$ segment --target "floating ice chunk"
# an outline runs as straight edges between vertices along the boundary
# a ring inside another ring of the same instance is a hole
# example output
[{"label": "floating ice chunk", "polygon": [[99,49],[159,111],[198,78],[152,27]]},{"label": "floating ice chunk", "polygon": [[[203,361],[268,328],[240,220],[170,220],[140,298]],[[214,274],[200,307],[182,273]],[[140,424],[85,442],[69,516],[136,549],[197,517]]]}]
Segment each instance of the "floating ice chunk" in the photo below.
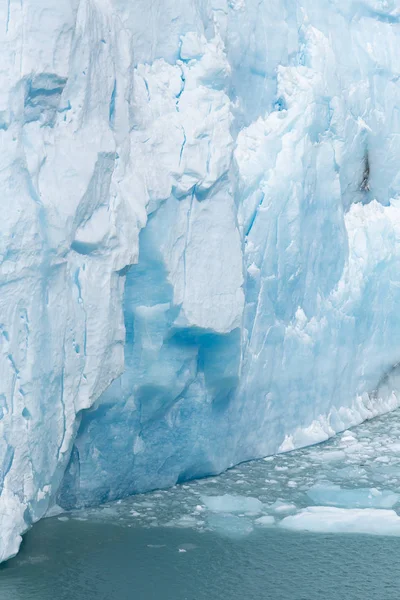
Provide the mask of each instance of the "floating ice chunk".
[{"label": "floating ice chunk", "polygon": [[312,456],[313,460],[317,460],[320,462],[337,462],[342,461],[346,459],[346,455],[344,451],[340,450],[335,450],[327,452],[323,451],[315,452]]},{"label": "floating ice chunk", "polygon": [[388,509],[393,507],[399,500],[399,495],[389,490],[380,491],[374,488],[362,488],[344,489],[337,485],[335,485],[329,483],[320,483],[316,484],[306,492],[308,497],[317,504],[347,508],[377,508]]},{"label": "floating ice chunk", "polygon": [[218,513],[236,513],[257,514],[261,512],[263,508],[262,502],[256,498],[252,497],[240,496],[226,494],[222,496],[202,496],[202,500],[205,505],[210,511]]},{"label": "floating ice chunk", "polygon": [[298,509],[297,508],[294,504],[285,502],[279,499],[273,503],[273,504],[268,507],[269,510],[278,514],[281,514],[294,512]]},{"label": "floating ice chunk", "polygon": [[255,520],[255,524],[263,526],[271,526],[275,524],[275,519],[273,516],[269,516],[265,515]]},{"label": "floating ice chunk", "polygon": [[186,551],[188,551],[193,550],[197,548],[197,545],[196,545],[192,543],[184,543],[186,544],[181,544],[180,548]]},{"label": "floating ice chunk", "polygon": [[207,520],[208,527],[220,534],[232,538],[239,538],[250,534],[253,530],[253,525],[249,519],[228,514],[211,514]]},{"label": "floating ice chunk", "polygon": [[185,515],[177,519],[170,520],[166,525],[169,527],[190,528],[195,527],[197,524],[197,519],[188,515]]},{"label": "floating ice chunk", "polygon": [[286,517],[279,524],[280,527],[295,531],[306,531],[326,533],[350,533],[394,536],[400,536],[400,518],[393,510],[373,509],[347,509],[332,507],[327,507],[315,506],[301,510],[298,514]]},{"label": "floating ice chunk", "polygon": [[115,505],[109,505],[101,509],[101,512],[102,516],[109,517],[118,517],[118,512]]},{"label": "floating ice chunk", "polygon": [[355,443],[353,442],[357,441],[357,438],[352,432],[348,431],[344,431],[341,437],[341,443],[346,444]]},{"label": "floating ice chunk", "polygon": [[344,467],[340,469],[338,469],[337,474],[342,478],[353,480],[357,478],[364,477],[366,474],[366,470],[356,465],[349,465],[351,466]]},{"label": "floating ice chunk", "polygon": [[350,454],[352,455],[357,454],[361,454],[365,453],[366,449],[364,445],[355,441],[352,443],[346,449],[346,455]]}]

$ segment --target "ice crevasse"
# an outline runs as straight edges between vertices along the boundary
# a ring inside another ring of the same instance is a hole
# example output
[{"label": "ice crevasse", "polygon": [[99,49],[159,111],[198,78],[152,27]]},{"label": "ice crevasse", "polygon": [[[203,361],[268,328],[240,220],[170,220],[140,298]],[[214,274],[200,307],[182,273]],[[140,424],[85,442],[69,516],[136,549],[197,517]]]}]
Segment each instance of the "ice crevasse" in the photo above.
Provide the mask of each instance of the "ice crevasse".
[{"label": "ice crevasse", "polygon": [[91,505],[220,471],[241,461],[313,443],[399,405],[400,311],[400,6],[396,0],[4,0],[0,4],[0,184],[2,203],[0,233],[0,561],[16,554],[25,529],[57,506],[65,509]]}]

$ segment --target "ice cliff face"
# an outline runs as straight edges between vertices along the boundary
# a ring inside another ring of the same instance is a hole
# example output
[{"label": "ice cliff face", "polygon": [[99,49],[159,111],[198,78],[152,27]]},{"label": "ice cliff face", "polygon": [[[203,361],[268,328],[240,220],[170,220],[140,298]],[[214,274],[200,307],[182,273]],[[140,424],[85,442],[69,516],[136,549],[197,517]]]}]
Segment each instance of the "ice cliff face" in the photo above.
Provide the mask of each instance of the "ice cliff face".
[{"label": "ice cliff face", "polygon": [[400,7],[395,0],[273,0],[3,0],[0,6],[0,175],[3,204],[0,243],[0,560],[17,553],[22,533],[56,503],[64,508],[92,504],[219,471],[239,461],[323,440],[340,430],[398,405],[400,277],[400,82]]}]

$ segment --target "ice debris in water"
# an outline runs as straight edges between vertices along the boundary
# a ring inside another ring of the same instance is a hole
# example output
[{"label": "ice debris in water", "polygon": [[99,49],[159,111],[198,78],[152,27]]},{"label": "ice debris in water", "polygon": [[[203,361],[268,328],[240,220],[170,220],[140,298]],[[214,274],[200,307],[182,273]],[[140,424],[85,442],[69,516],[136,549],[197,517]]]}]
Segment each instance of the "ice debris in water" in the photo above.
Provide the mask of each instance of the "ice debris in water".
[{"label": "ice debris in water", "polygon": [[272,516],[265,515],[256,519],[254,523],[257,525],[266,526],[270,526],[275,524],[275,518]]},{"label": "ice debris in water", "polygon": [[382,508],[386,509],[391,508],[399,502],[399,495],[394,493],[389,490],[380,491],[375,488],[364,488],[344,489],[337,485],[326,483],[317,483],[308,490],[307,495],[314,503],[329,506],[356,508]]},{"label": "ice debris in water", "polygon": [[244,518],[231,514],[209,514],[207,521],[208,528],[223,536],[234,538],[238,538],[249,535],[253,530],[253,522],[248,518]]},{"label": "ice debris in water", "polygon": [[333,507],[315,506],[300,510],[296,515],[288,516],[280,522],[279,526],[283,528],[298,531],[305,531],[327,533],[348,533],[378,535],[395,536],[400,536],[400,517],[392,510],[364,509],[345,509]]},{"label": "ice debris in water", "polygon": [[[400,523],[396,511],[400,509],[400,460],[398,439],[400,439],[400,410],[389,415],[376,419],[344,433],[321,445],[240,465],[217,478],[198,480],[160,492],[139,495],[105,507],[72,512],[73,519],[84,515],[93,520],[109,520],[118,526],[133,525],[139,527],[163,526],[195,529],[200,532],[213,531],[222,536],[237,537],[250,535],[254,530],[278,526],[288,529],[333,532],[366,533],[400,535]],[[237,481],[241,482],[239,495]],[[375,461],[386,458],[384,463]]]},{"label": "ice debris in water", "polygon": [[202,496],[201,498],[205,505],[211,512],[220,513],[235,513],[258,514],[262,511],[263,505],[259,499],[252,497],[241,496],[237,495],[237,496],[226,494],[220,496]]},{"label": "ice debris in water", "polygon": [[272,503],[274,504],[268,506],[268,510],[274,513],[278,514],[282,514],[294,512],[296,511],[296,505],[292,503],[285,502],[279,499]]}]

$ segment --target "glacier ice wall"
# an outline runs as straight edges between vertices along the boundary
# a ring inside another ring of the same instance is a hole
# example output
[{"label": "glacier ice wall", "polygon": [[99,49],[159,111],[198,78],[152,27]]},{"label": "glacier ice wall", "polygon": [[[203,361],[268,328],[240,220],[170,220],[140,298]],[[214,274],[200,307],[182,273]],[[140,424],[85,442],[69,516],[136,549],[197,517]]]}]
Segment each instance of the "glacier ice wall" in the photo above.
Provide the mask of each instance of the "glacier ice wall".
[{"label": "glacier ice wall", "polygon": [[153,0],[7,0],[0,3],[0,163],[0,176],[4,210],[0,228],[0,374],[0,561],[17,552],[22,533],[56,504],[66,508],[97,503],[222,470],[240,461],[320,441],[340,430],[398,405],[400,277],[399,76],[400,9],[394,0]]}]

